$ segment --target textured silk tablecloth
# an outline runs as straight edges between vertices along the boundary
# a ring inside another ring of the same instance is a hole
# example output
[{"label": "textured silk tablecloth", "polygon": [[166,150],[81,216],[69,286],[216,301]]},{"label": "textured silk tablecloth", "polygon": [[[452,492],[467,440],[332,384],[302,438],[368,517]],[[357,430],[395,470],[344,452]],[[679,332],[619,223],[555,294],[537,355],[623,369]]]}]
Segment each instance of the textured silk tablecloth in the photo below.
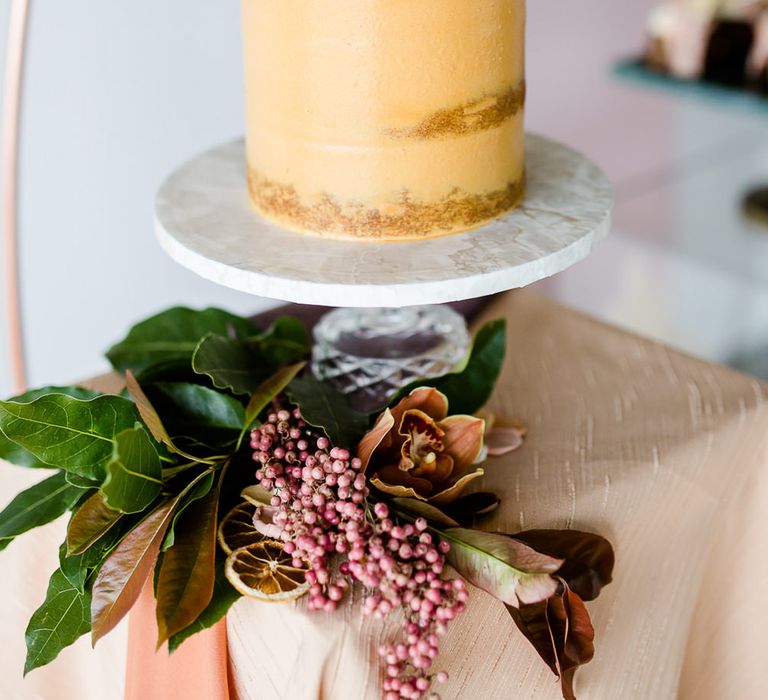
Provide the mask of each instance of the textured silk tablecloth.
[{"label": "textured silk tablecloth", "polygon": [[[756,380],[692,358],[602,324],[525,292],[508,295],[488,308],[484,318],[507,317],[509,326],[509,355],[491,409],[522,419],[531,430],[523,449],[488,464],[484,485],[502,494],[502,507],[482,527],[512,532],[526,528],[576,528],[602,533],[614,543],[617,555],[615,580],[589,608],[596,628],[596,659],[577,673],[577,692],[580,700],[666,700],[757,700],[768,697],[768,686],[763,669],[768,650],[763,625],[768,618],[768,559],[765,555],[768,514],[768,389]],[[379,697],[376,643],[398,631],[399,623],[364,620],[351,605],[334,614],[306,613],[303,604],[267,605],[242,599],[228,615],[229,691],[224,680],[223,626],[199,638],[186,657],[152,654],[156,633],[149,599],[132,614],[127,700],[151,700],[176,696],[191,700],[209,700],[213,686],[218,700],[372,700]],[[118,700],[122,691],[115,679],[124,663],[118,654],[125,638],[101,643],[97,658],[83,645],[69,651],[67,661],[32,673],[22,685],[20,678],[24,623],[42,597],[61,533],[47,534],[59,524],[10,546],[2,556],[2,577],[5,655],[0,656],[1,697],[64,700]],[[518,632],[501,603],[473,589],[467,612],[448,630],[438,665],[451,673],[451,681],[438,689],[445,700],[558,699],[556,680]],[[18,489],[21,470],[2,469],[2,489]],[[182,696],[169,689],[185,687]]]}]

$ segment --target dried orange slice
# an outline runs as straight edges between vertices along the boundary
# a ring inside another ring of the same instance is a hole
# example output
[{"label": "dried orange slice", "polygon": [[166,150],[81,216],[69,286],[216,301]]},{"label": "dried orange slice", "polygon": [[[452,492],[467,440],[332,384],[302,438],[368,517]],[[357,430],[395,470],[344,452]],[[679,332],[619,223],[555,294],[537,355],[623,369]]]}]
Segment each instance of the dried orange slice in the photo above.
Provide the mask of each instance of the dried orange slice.
[{"label": "dried orange slice", "polygon": [[292,566],[292,558],[283,551],[282,545],[279,541],[265,539],[235,550],[229,554],[225,567],[225,574],[230,583],[243,595],[264,601],[279,602],[294,600],[308,592],[309,586],[305,579],[306,570]]},{"label": "dried orange slice", "polygon": [[242,498],[256,506],[270,506],[272,495],[262,487],[257,485],[253,485],[243,489],[241,493]]},{"label": "dried orange slice", "polygon": [[220,523],[218,530],[218,541],[223,551],[228,555],[233,551],[244,547],[250,544],[261,542],[264,538],[254,527],[254,516],[257,506],[249,502],[243,502],[231,510]]}]

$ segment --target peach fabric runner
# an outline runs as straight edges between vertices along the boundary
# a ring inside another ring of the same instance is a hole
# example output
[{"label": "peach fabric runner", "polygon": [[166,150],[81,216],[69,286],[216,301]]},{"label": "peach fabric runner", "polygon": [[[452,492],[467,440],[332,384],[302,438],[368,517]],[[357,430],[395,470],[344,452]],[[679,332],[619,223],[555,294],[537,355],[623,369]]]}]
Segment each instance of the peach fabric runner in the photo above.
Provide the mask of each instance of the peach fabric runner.
[{"label": "peach fabric runner", "polygon": [[229,700],[227,637],[225,621],[190,638],[169,657],[166,645],[156,651],[157,628],[155,618],[155,602],[151,585],[147,585],[129,616],[129,622],[125,696],[126,700],[168,700],[181,697],[185,700]]}]

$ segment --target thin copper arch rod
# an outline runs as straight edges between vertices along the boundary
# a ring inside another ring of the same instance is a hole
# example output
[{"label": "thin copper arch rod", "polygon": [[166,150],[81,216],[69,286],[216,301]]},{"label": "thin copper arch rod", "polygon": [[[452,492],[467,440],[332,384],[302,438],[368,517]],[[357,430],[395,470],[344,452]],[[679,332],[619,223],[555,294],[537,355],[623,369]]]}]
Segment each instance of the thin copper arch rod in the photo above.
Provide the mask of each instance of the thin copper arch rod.
[{"label": "thin copper arch rod", "polygon": [[18,184],[19,128],[23,71],[27,25],[29,10],[29,0],[12,0],[9,21],[3,101],[2,128],[0,139],[2,154],[2,180],[3,184],[2,203],[4,278],[5,301],[8,333],[7,337],[13,390],[18,394],[26,390],[26,371],[21,303],[20,280],[18,258]]}]

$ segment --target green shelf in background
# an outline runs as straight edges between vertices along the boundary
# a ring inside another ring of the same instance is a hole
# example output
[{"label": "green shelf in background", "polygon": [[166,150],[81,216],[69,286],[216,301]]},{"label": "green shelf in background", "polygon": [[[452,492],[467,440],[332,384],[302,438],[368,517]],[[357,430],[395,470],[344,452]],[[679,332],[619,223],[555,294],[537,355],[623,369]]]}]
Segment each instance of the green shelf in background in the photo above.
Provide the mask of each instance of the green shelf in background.
[{"label": "green shelf in background", "polygon": [[612,71],[618,78],[650,88],[656,88],[681,97],[690,98],[701,101],[705,100],[714,105],[768,115],[768,96],[764,96],[742,89],[727,87],[701,81],[685,80],[667,76],[651,70],[645,66],[642,60],[634,59],[617,63]]}]

